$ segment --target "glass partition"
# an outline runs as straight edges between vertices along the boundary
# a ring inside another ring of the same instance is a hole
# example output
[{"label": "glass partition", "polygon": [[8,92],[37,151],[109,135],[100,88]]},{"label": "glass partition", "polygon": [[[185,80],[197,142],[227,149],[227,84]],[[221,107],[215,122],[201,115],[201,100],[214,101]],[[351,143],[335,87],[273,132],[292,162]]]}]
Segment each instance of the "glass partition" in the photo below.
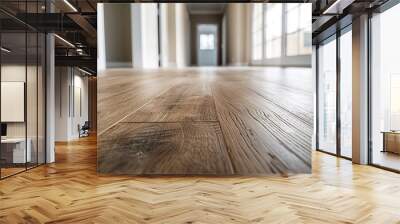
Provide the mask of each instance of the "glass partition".
[{"label": "glass partition", "polygon": [[[0,45],[1,49],[0,66],[0,88],[1,92],[0,103],[1,138],[0,151],[0,177],[1,179],[37,166],[37,165],[45,163],[45,60],[46,56],[45,51],[45,35],[37,30],[7,14],[0,12]],[[34,13],[43,10],[43,6],[39,7],[40,1],[34,1],[25,6],[26,2],[18,2],[18,8],[19,12],[27,12]]]},{"label": "glass partition", "polygon": [[333,37],[325,43],[321,44],[318,49],[318,121],[318,149],[327,152],[336,154],[336,134],[337,130],[336,119],[336,80],[337,75],[336,68],[336,41],[335,37]]},{"label": "glass partition", "polygon": [[26,93],[27,87],[26,82],[27,72],[26,61],[27,57],[26,46],[26,32],[16,32],[4,33],[1,34],[1,87],[1,124],[2,128],[1,145],[1,174],[3,178],[25,170],[27,160],[29,163],[30,152],[27,148],[29,149],[30,142],[27,143],[26,106]]},{"label": "glass partition", "polygon": [[45,97],[46,92],[45,90],[46,86],[45,81],[46,81],[45,76],[46,55],[45,48],[46,43],[45,34],[41,33],[38,33],[38,46],[37,44],[38,52],[37,77],[37,116],[38,114],[37,121],[37,127],[38,131],[37,136],[37,162],[39,165],[45,163],[46,157],[45,152],[46,154],[45,147],[45,113],[46,115],[45,108],[45,103],[46,95]]}]

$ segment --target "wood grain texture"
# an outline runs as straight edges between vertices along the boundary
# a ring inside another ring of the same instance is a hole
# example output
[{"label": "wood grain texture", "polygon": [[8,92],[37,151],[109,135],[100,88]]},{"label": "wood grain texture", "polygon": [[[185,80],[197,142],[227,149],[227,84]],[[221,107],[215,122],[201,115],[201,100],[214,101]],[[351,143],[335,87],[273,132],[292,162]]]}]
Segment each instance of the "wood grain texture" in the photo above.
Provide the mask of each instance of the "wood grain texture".
[{"label": "wood grain texture", "polygon": [[[104,132],[99,133],[99,139],[108,138],[117,133],[113,128],[126,122],[135,123],[146,123],[153,127],[152,123],[159,122],[191,123],[191,127],[196,127],[196,122],[213,121],[222,131],[221,141],[210,140],[212,150],[195,150],[201,153],[227,152],[223,157],[223,164],[232,164],[233,173],[227,168],[225,173],[218,171],[210,172],[216,167],[208,163],[203,164],[212,166],[194,171],[190,168],[165,171],[166,167],[173,166],[178,160],[158,160],[166,163],[153,170],[148,167],[140,168],[140,164],[151,164],[156,162],[132,160],[117,151],[122,146],[115,140],[100,145],[99,158],[113,164],[108,165],[108,172],[123,174],[162,174],[183,175],[188,174],[207,175],[211,173],[222,175],[285,175],[297,173],[311,173],[311,144],[313,125],[312,75],[310,69],[286,69],[245,67],[243,68],[197,68],[144,71],[132,70],[113,71],[109,73],[105,72],[99,79],[105,78],[99,88],[99,111],[111,111],[98,123],[109,124],[103,126]],[[139,132],[129,132],[132,139],[140,139],[141,147],[148,148],[155,147],[150,139],[159,134],[158,129],[146,129],[147,136]],[[209,155],[192,154],[181,158],[196,163],[199,158],[211,158],[215,154]],[[136,151],[137,146],[129,149],[131,141],[123,141],[127,146],[125,152]],[[163,146],[157,145],[159,151],[168,151],[169,144]],[[185,129],[182,135],[173,135],[177,138],[184,138],[189,129]],[[156,158],[153,154],[142,158]],[[154,151],[146,150],[141,153],[147,154]],[[135,167],[130,171],[125,166]],[[125,134],[119,132],[118,136],[122,135],[127,138]],[[125,112],[112,112],[114,110],[120,110]],[[182,172],[191,169],[190,173]],[[115,105],[113,110],[108,107]],[[107,156],[101,154],[107,151]],[[119,172],[118,167],[125,172]],[[115,94],[123,91],[122,95]],[[166,152],[163,156],[170,156]],[[189,166],[189,162],[182,162]],[[117,98],[126,95],[123,99]],[[141,93],[144,89],[146,94]],[[178,156],[170,151],[174,156]]]},{"label": "wood grain texture", "polygon": [[191,121],[217,121],[216,113],[213,99],[211,95],[211,90],[209,86],[203,83],[196,84],[186,84],[177,85],[167,91],[161,95],[153,99],[147,104],[134,113],[127,117],[121,122],[168,122]]},{"label": "wood grain texture", "polygon": [[112,128],[103,135],[99,143],[98,171],[101,173],[124,174],[138,175],[145,174],[201,174],[220,175],[233,174],[231,162],[227,153],[219,125],[215,122],[182,122],[180,123],[120,123]]},{"label": "wood grain texture", "polygon": [[108,128],[135,111],[152,99],[158,96],[176,84],[180,82],[180,80],[176,79],[173,74],[167,76],[160,72],[147,74],[146,72],[119,70],[113,70],[98,75],[98,103],[97,107],[98,111],[98,133],[102,133]]},{"label": "wood grain texture", "polygon": [[237,173],[246,174],[279,173],[283,174],[292,173],[309,173],[311,169],[310,155],[312,132],[312,115],[311,109],[312,94],[304,91],[295,91],[286,87],[259,80],[257,76],[252,80],[240,80],[240,74],[223,74],[217,76],[220,80],[214,83],[213,92],[220,122],[232,158],[232,162]]},{"label": "wood grain texture", "polygon": [[376,223],[395,224],[400,222],[400,195],[400,175],[368,166],[353,164],[349,161],[318,152],[312,152],[312,174],[286,177],[183,177],[136,177],[99,175],[96,171],[96,138],[90,137],[73,142],[56,144],[56,163],[45,165],[10,178],[0,181],[0,223],[120,223],[211,223],[279,223],[283,224],[302,223],[306,224],[313,223]]}]

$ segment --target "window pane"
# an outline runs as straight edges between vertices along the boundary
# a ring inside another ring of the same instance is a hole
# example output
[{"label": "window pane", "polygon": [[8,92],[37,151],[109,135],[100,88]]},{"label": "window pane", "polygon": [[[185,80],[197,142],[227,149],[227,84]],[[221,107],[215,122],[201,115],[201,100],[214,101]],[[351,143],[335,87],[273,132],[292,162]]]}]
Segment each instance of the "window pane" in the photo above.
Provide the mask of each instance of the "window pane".
[{"label": "window pane", "polygon": [[297,33],[288,34],[287,37],[287,47],[286,52],[287,56],[291,56],[298,55],[299,49],[299,33],[295,32]]},{"label": "window pane", "polygon": [[200,34],[200,50],[214,50],[215,48],[215,38],[214,34]]},{"label": "window pane", "polygon": [[340,83],[340,107],[341,115],[340,113],[341,127],[341,155],[352,158],[352,35],[351,30],[340,37],[340,55],[341,69],[340,76],[341,74]]},{"label": "window pane", "polygon": [[259,3],[255,3],[257,4],[253,4],[252,25],[252,59],[255,60],[261,60],[262,58],[262,51],[263,21],[262,13],[263,8],[263,4]]},{"label": "window pane", "polygon": [[262,58],[262,45],[254,45],[253,48],[253,60],[261,60]]},{"label": "window pane", "polygon": [[336,153],[336,42],[335,40],[319,47],[319,55],[318,59],[319,67],[318,76],[319,74],[318,85],[318,102],[319,124],[318,122],[319,132],[318,134],[319,138],[319,149],[332,153]]},{"label": "window pane", "polygon": [[270,3],[266,4],[265,20],[266,40],[270,40],[281,36],[282,34],[282,4],[278,3]]},{"label": "window pane", "polygon": [[308,55],[312,53],[312,41],[311,32],[303,30],[300,30],[299,33],[299,50],[298,54],[301,55]]},{"label": "window pane", "polygon": [[[286,32],[289,33],[295,32],[295,31],[299,29],[299,9],[298,7],[288,10],[286,15],[287,17],[287,28]],[[287,4],[290,5],[292,4]]]},{"label": "window pane", "polygon": [[311,8],[312,7],[311,3],[304,3],[300,5],[300,19],[299,28],[302,29],[306,29],[311,31],[311,19],[312,15]]},{"label": "window pane", "polygon": [[273,58],[280,57],[281,55],[281,39],[279,38],[276,39],[267,41],[266,44],[266,57],[269,58]]}]

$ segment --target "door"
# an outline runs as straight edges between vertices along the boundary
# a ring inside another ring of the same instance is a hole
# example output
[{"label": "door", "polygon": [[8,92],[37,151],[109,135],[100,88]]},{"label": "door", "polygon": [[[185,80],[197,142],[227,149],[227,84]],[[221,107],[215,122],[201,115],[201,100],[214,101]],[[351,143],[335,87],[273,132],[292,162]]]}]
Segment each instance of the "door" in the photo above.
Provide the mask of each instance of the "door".
[{"label": "door", "polygon": [[213,24],[201,24],[197,26],[197,62],[198,66],[216,66],[218,58],[217,45],[218,33],[218,29],[217,25]]}]

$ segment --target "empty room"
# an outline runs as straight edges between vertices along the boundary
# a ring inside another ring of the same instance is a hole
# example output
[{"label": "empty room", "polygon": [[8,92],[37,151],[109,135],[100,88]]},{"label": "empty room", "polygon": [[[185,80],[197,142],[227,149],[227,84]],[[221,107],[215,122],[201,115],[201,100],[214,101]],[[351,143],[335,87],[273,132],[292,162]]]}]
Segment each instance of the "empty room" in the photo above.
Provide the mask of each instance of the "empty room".
[{"label": "empty room", "polygon": [[216,223],[400,223],[400,100],[400,67],[396,56],[400,49],[400,4],[398,0],[335,0],[246,2],[242,1],[184,1],[82,0],[0,0],[0,120],[1,132],[0,157],[0,223],[157,223],[161,224]]},{"label": "empty room", "polygon": [[[243,3],[195,4],[117,4],[105,3],[104,8],[104,18],[114,18],[104,22],[104,44],[98,43],[99,51],[105,51],[104,64],[110,69],[99,71],[98,82],[98,142],[98,172],[105,173],[135,175],[160,174],[181,175],[267,175],[311,172],[311,152],[313,113],[313,86],[311,67],[311,4],[247,4]],[[119,21],[130,19],[131,24],[118,25]],[[263,23],[263,10],[267,12]],[[263,37],[264,27],[268,34]],[[286,42],[281,41],[283,36],[287,38]]]}]

